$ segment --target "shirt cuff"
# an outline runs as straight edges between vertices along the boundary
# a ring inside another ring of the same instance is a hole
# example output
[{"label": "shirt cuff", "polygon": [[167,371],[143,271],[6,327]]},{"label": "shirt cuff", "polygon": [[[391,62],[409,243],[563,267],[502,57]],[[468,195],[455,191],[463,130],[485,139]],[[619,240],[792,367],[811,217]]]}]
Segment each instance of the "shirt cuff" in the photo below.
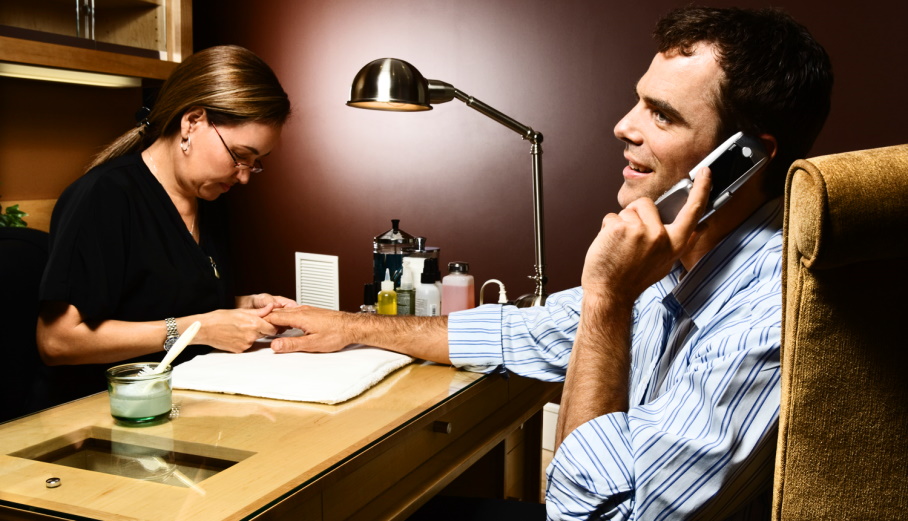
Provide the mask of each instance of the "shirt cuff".
[{"label": "shirt cuff", "polygon": [[549,483],[546,494],[547,513],[550,519],[587,520],[595,512],[597,516],[610,519],[627,519],[633,516],[634,492],[633,457],[631,451],[628,418],[626,413],[613,413],[592,420],[580,426],[564,439],[547,470]]},{"label": "shirt cuff", "polygon": [[477,372],[489,372],[503,364],[502,345],[502,305],[489,304],[475,308],[452,313],[448,317],[448,334],[449,354],[452,364],[461,369]]}]

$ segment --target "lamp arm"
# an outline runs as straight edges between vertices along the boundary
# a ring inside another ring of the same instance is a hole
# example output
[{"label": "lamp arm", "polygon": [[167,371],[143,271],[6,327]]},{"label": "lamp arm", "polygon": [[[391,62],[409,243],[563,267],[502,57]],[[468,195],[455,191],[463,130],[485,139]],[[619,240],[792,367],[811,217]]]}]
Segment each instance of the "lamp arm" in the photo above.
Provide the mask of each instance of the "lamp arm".
[{"label": "lamp arm", "polygon": [[504,114],[496,109],[473,97],[466,94],[447,83],[436,80],[428,80],[431,103],[435,104],[449,101],[455,98],[463,102],[468,106],[516,132],[524,139],[530,141],[532,161],[535,253],[535,274],[528,277],[535,282],[535,293],[521,296],[516,301],[517,307],[527,307],[544,304],[547,296],[545,289],[547,278],[545,274],[545,260],[542,176],[542,134]]},{"label": "lamp arm", "polygon": [[523,138],[533,143],[541,143],[542,135],[531,128],[519,122],[481,101],[457,89],[450,84],[439,80],[427,80],[429,91],[430,103],[433,105],[448,102],[455,98],[463,102],[468,106],[516,132]]},{"label": "lamp arm", "polygon": [[463,102],[469,107],[481,113],[521,135],[522,138],[533,143],[537,143],[542,141],[542,135],[531,128],[502,113],[496,109],[477,99],[455,88],[454,91],[454,97]]}]

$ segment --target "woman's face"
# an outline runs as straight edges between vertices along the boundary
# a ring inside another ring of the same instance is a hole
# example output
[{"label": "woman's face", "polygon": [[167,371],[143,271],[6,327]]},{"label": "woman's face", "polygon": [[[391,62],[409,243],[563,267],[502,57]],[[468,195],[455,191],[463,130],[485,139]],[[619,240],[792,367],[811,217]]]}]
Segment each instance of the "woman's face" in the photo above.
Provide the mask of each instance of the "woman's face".
[{"label": "woman's face", "polygon": [[253,167],[259,166],[259,161],[270,153],[280,137],[282,127],[254,122],[235,125],[213,125],[207,118],[203,117],[192,124],[188,134],[191,140],[184,174],[181,181],[185,189],[196,197],[211,201],[230,190],[236,184],[246,184],[255,173],[252,173]]}]

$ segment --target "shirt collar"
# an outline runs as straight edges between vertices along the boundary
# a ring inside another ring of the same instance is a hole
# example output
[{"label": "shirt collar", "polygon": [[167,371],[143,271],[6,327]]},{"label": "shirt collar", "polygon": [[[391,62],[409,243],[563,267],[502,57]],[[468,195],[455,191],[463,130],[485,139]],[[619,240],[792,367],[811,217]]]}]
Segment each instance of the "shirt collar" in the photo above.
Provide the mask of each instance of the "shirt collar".
[{"label": "shirt collar", "polygon": [[732,294],[734,288],[740,286],[741,279],[748,273],[753,273],[742,269],[755,253],[765,248],[778,246],[771,244],[774,236],[781,240],[781,234],[783,213],[782,198],[776,198],[767,203],[755,212],[702,258],[697,263],[682,279],[684,269],[680,262],[676,263],[671,272],[663,281],[668,287],[675,286],[665,298],[673,297],[699,327],[719,310],[728,298],[720,296],[724,293]]}]

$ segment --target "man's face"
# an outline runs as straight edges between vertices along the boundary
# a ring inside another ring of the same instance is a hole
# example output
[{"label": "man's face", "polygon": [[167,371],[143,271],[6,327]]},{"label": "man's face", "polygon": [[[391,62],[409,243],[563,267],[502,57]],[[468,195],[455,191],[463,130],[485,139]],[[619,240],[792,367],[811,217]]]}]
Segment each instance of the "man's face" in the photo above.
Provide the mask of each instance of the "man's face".
[{"label": "man's face", "polygon": [[715,59],[712,46],[700,43],[691,57],[673,51],[657,54],[636,87],[638,102],[615,126],[614,134],[625,143],[625,158],[629,165],[623,169],[624,182],[618,194],[619,204],[623,207],[641,197],[656,199],[681,179],[718,144],[719,119],[715,103],[723,73]]}]

